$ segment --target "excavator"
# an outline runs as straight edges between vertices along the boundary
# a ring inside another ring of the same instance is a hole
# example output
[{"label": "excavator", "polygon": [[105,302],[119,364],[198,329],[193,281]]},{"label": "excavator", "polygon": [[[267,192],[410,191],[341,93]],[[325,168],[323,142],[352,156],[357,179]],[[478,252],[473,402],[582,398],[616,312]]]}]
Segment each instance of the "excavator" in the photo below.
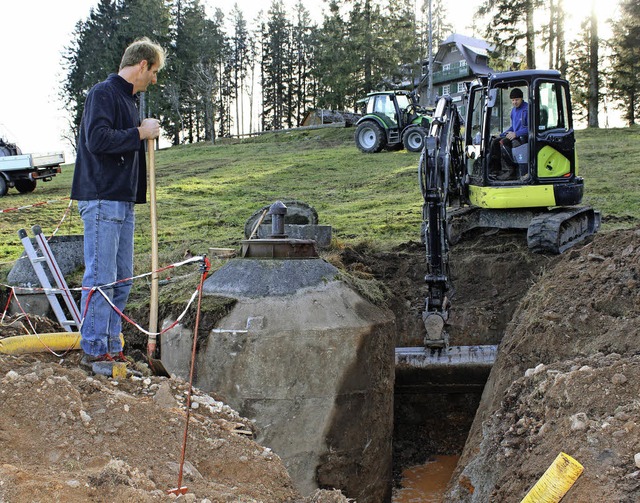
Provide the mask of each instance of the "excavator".
[{"label": "excavator", "polygon": [[[590,206],[581,205],[585,181],[579,176],[569,88],[569,83],[555,70],[524,70],[486,75],[467,85],[465,96],[466,114],[465,120],[450,96],[444,96],[439,99],[419,162],[419,182],[423,197],[423,213],[422,236],[426,247],[428,295],[422,316],[426,331],[425,348],[440,349],[448,346],[448,337],[445,330],[450,304],[449,248],[466,232],[475,228],[526,229],[528,247],[535,252],[559,254],[595,233],[600,225],[600,214]],[[510,126],[511,99],[514,89],[519,89],[528,108],[528,132],[507,148],[501,137]]]}]

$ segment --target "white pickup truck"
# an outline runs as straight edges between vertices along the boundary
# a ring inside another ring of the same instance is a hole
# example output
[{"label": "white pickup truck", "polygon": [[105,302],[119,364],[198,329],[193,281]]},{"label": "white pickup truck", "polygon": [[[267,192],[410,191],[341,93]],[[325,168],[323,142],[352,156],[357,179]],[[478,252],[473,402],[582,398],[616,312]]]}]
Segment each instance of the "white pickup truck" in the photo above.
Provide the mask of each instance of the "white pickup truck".
[{"label": "white pickup truck", "polygon": [[57,174],[61,172],[61,166],[64,162],[64,154],[60,152],[43,154],[22,154],[15,144],[9,143],[0,138],[0,197],[5,195],[10,187],[15,187],[18,192],[23,193],[34,192],[38,180],[49,181]]}]

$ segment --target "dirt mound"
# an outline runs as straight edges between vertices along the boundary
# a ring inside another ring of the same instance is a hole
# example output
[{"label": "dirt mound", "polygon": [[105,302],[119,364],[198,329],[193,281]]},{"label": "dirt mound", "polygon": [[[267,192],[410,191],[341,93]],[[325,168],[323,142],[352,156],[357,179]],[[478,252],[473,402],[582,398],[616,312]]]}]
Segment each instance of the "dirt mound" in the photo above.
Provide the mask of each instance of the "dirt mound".
[{"label": "dirt mound", "polygon": [[27,335],[34,332],[39,333],[54,333],[63,331],[62,327],[57,323],[48,318],[42,316],[32,315],[27,316],[20,314],[11,316],[5,314],[4,318],[0,322],[0,333],[3,337]]},{"label": "dirt mound", "polygon": [[[85,502],[90,501],[172,501],[175,497],[166,494],[166,489],[176,488],[184,428],[187,385],[184,381],[157,377],[131,378],[118,381],[99,376],[90,376],[78,367],[78,354],[60,362],[48,356],[0,356],[0,500],[13,503],[47,501]],[[227,406],[211,397],[196,390],[193,396],[183,483],[189,490],[184,501],[244,502],[278,502],[299,501],[328,502],[347,501],[337,492],[320,491],[306,501],[297,494],[278,455],[252,441],[252,424]]]},{"label": "dirt mound", "polygon": [[516,311],[507,329],[460,462],[451,484],[447,501],[499,502],[522,498],[560,451],[570,454],[586,467],[582,477],[563,501],[637,501],[640,494],[640,471],[634,458],[640,451],[640,404],[638,400],[640,356],[640,229],[597,234],[591,243],[560,257],[529,290]]}]

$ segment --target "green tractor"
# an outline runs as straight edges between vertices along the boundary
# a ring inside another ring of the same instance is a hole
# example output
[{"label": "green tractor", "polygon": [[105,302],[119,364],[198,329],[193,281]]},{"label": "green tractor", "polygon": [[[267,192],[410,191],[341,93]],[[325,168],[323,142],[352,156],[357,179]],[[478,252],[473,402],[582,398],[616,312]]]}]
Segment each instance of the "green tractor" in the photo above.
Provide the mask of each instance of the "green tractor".
[{"label": "green tractor", "polygon": [[370,93],[363,99],[358,102],[363,104],[364,116],[358,120],[355,136],[355,143],[360,150],[365,153],[376,153],[385,148],[389,150],[398,150],[404,148],[412,152],[421,152],[424,145],[424,139],[428,132],[429,120],[426,115],[426,110],[419,106],[414,92],[395,90],[397,91],[383,91]]}]

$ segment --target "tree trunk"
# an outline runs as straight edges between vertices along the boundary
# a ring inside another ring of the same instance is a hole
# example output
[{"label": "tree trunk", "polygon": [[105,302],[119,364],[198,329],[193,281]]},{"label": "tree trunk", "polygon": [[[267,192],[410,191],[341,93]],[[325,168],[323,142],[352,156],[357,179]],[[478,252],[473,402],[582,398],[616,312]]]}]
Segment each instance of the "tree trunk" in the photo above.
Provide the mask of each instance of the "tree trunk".
[{"label": "tree trunk", "polygon": [[568,65],[566,56],[565,37],[565,31],[564,26],[566,15],[564,8],[563,0],[557,0],[557,10],[559,18],[558,24],[556,28],[558,59],[558,65],[557,69],[561,72],[562,76],[566,76]]},{"label": "tree trunk", "polygon": [[535,39],[534,16],[533,0],[531,0],[527,2],[526,13],[526,24],[527,28],[526,39],[526,53],[527,69],[536,69],[535,54]]},{"label": "tree trunk", "polygon": [[364,28],[365,32],[364,34],[365,40],[363,69],[364,71],[364,90],[366,94],[373,89],[372,76],[372,61],[373,43],[371,31],[371,24],[372,20],[371,11],[372,8],[370,0],[366,0],[365,5],[365,10],[364,14],[365,18]]},{"label": "tree trunk", "polygon": [[592,0],[592,5],[590,25],[590,57],[589,80],[588,118],[588,127],[599,128],[598,116],[599,94],[599,79],[598,56],[598,40],[597,18],[595,10],[595,0]]},{"label": "tree trunk", "polygon": [[556,68],[556,60],[554,59],[555,53],[554,47],[556,34],[555,25],[556,27],[557,13],[557,8],[554,0],[549,0],[549,32],[548,39],[549,61],[549,68]]}]

